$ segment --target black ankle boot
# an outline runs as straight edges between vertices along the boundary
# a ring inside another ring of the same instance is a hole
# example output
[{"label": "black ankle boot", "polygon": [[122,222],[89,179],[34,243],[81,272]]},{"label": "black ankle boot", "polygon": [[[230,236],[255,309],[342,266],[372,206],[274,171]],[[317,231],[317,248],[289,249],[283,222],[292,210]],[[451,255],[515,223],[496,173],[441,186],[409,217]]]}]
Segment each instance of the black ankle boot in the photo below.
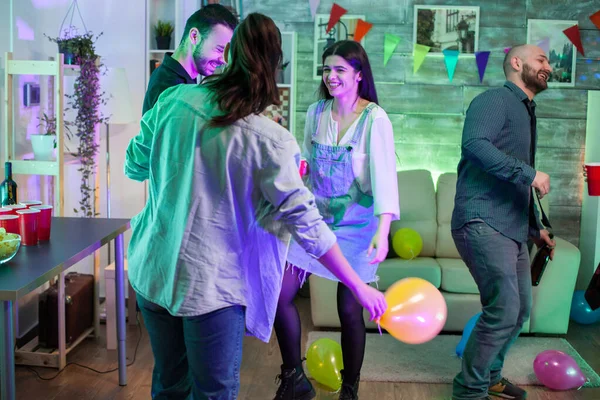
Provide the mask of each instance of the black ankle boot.
[{"label": "black ankle boot", "polygon": [[312,385],[304,373],[301,365],[293,369],[284,369],[283,364],[281,367],[281,374],[276,377],[280,381],[280,385],[278,389],[274,400],[310,400],[317,396]]},{"label": "black ankle boot", "polygon": [[344,370],[341,371],[343,381],[342,386],[340,392],[339,400],[358,400],[358,393],[360,377],[360,373],[354,382],[348,382],[344,377]]}]

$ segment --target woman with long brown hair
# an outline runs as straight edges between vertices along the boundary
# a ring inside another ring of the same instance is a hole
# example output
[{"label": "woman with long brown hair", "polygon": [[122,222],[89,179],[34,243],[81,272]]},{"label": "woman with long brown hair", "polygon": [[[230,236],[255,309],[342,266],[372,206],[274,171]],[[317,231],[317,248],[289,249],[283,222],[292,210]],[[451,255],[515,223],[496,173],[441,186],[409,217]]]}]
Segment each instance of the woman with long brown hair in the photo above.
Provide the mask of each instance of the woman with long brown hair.
[{"label": "woman with long brown hair", "polygon": [[377,319],[387,307],[382,295],[362,282],[342,254],[333,235],[318,212],[313,196],[303,184],[298,173],[300,151],[295,139],[287,130],[260,114],[267,106],[280,102],[275,75],[282,58],[280,33],[271,19],[261,14],[251,14],[235,29],[230,46],[230,63],[221,75],[209,77],[202,85],[180,85],[166,90],[142,119],[141,131],[130,143],[126,153],[125,172],[132,180],[149,180],[149,199],[142,212],[131,220],[132,236],[128,253],[130,282],[138,295],[138,300],[150,338],[155,361],[152,384],[152,398],[189,398],[236,399],[238,390],[244,331],[266,342],[270,337],[283,275],[287,245],[290,236],[348,286],[359,302]]},{"label": "woman with long brown hair", "polygon": [[[368,283],[377,282],[377,265],[387,257],[390,223],[400,215],[392,124],[385,111],[379,106],[373,76],[366,52],[358,42],[348,40],[335,43],[322,54],[323,76],[320,86],[321,100],[311,105],[307,112],[304,136],[303,156],[308,162],[308,184],[316,199],[317,206],[326,223],[333,231],[344,254],[362,281]],[[307,276],[312,274],[339,282],[337,290],[337,308],[341,326],[341,343],[344,367],[339,400],[354,400],[358,398],[359,379],[365,351],[366,333],[362,307],[347,286],[334,275],[316,263],[297,241],[292,241],[287,258],[289,265],[285,273],[276,315],[275,328],[282,357],[281,383],[275,398],[283,400],[310,400],[316,395],[302,368],[300,320],[293,299]]]}]

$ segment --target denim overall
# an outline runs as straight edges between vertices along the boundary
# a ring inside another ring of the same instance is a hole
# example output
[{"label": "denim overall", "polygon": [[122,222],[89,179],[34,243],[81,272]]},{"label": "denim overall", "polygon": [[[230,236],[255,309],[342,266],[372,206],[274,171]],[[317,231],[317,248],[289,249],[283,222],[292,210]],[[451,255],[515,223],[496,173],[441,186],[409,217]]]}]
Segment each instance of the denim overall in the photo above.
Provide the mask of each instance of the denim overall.
[{"label": "denim overall", "polygon": [[[377,281],[376,273],[378,265],[369,263],[373,255],[367,257],[367,251],[371,240],[375,234],[378,226],[378,220],[374,215],[374,200],[372,194],[367,194],[361,191],[352,168],[352,154],[362,136],[368,134],[372,124],[371,114],[376,104],[370,103],[361,114],[350,142],[343,146],[318,144],[315,140],[321,121],[321,117],[326,104],[325,100],[318,102],[315,120],[316,124],[312,136],[312,152],[308,161],[309,169],[308,186],[314,195],[318,209],[324,220],[335,235],[342,252],[364,283]],[[307,254],[293,239],[288,254],[287,261],[305,272],[336,281],[340,281],[315,259]]]}]

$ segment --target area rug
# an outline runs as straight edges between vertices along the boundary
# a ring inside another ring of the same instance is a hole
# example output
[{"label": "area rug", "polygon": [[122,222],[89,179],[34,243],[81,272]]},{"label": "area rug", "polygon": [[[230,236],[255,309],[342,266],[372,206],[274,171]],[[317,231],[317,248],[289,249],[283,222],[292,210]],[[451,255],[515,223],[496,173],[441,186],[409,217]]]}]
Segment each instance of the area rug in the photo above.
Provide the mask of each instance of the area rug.
[{"label": "area rug", "polygon": [[[455,349],[462,337],[455,335],[440,335],[431,341],[420,345],[409,345],[398,341],[387,334],[382,335],[369,333],[367,339],[365,359],[361,373],[361,380],[368,381],[435,383],[451,383],[454,377],[460,369],[461,361],[455,354]],[[600,377],[565,339],[548,337],[519,337],[513,346],[506,359],[503,374],[506,378],[519,385],[541,385],[533,372],[533,361],[538,354],[545,350],[559,350],[573,357],[588,380],[584,387],[600,387]],[[308,344],[320,338],[329,338],[339,343],[341,338],[339,332],[329,332],[313,331],[308,334]]]}]

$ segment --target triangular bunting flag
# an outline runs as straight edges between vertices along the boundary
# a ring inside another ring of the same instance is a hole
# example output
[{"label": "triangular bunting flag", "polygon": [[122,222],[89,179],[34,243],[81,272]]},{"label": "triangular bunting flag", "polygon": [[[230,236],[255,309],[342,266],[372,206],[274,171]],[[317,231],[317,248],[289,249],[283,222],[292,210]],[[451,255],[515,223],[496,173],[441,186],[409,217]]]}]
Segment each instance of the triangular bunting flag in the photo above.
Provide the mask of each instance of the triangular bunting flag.
[{"label": "triangular bunting flag", "polygon": [[507,54],[508,54],[508,53],[511,49],[511,47],[508,47],[504,48],[504,53]]},{"label": "triangular bunting flag", "polygon": [[600,10],[593,14],[589,17],[593,24],[599,29],[600,29]]},{"label": "triangular bunting flag", "polygon": [[480,83],[482,83],[484,75],[488,61],[490,53],[490,51],[480,51],[475,53],[475,56],[479,74],[480,79]]},{"label": "triangular bunting flag", "polygon": [[393,54],[401,39],[400,37],[389,33],[385,33],[384,40],[384,65],[385,67]]},{"label": "triangular bunting flag", "polygon": [[575,25],[571,27],[564,30],[563,32],[573,44],[581,54],[585,57],[584,50],[582,45],[580,33],[578,25]]},{"label": "triangular bunting flag", "polygon": [[315,18],[318,7],[320,3],[320,0],[309,0],[311,14],[313,21]]},{"label": "triangular bunting flag", "polygon": [[549,42],[549,37],[546,37],[537,43],[537,46],[541,48],[547,56],[548,54],[549,56],[549,47],[550,49]]},{"label": "triangular bunting flag", "polygon": [[329,21],[327,26],[326,33],[330,33],[329,32],[340,20],[343,15],[347,13],[347,10],[343,8],[336,3],[333,3],[333,5],[330,14]]},{"label": "triangular bunting flag", "polygon": [[459,51],[457,50],[443,50],[444,58],[447,70],[448,75],[450,82],[452,82],[456,67],[458,61]]},{"label": "triangular bunting flag", "polygon": [[369,31],[372,28],[373,24],[365,21],[361,19],[358,19],[357,22],[353,39],[358,42],[360,42],[363,38]]},{"label": "triangular bunting flag", "polygon": [[420,68],[423,63],[428,52],[430,51],[431,47],[419,44],[415,44],[414,47],[413,55],[414,59],[413,71],[414,75]]}]

